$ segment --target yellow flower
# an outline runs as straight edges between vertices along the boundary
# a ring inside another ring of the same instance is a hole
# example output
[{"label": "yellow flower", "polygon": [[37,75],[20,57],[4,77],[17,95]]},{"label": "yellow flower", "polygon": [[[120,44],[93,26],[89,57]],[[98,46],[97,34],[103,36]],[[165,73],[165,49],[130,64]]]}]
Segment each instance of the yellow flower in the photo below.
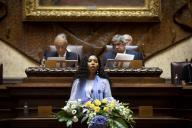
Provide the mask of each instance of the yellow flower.
[{"label": "yellow flower", "polygon": [[100,111],[100,107],[96,106],[95,105],[94,110],[96,113]]},{"label": "yellow flower", "polygon": [[100,100],[96,99],[94,102],[94,103],[96,106],[100,106],[101,104]]},{"label": "yellow flower", "polygon": [[85,107],[90,107],[91,103],[91,101],[87,101],[85,104]]},{"label": "yellow flower", "polygon": [[112,100],[109,106],[112,108],[116,107],[115,106],[115,102],[113,101]]},{"label": "yellow flower", "polygon": [[95,105],[94,104],[90,104],[90,108],[93,109],[94,109]]},{"label": "yellow flower", "polygon": [[107,100],[105,99],[104,98],[101,102],[105,104],[107,103]]},{"label": "yellow flower", "polygon": [[108,112],[109,108],[108,107],[104,107],[103,110],[106,112]]}]

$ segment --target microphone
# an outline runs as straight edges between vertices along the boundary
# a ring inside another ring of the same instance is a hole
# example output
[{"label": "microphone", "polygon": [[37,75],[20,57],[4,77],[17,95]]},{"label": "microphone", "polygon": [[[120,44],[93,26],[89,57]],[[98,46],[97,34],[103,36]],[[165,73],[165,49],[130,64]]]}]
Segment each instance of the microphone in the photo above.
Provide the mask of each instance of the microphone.
[{"label": "microphone", "polygon": [[98,90],[99,97],[99,101],[101,99],[100,96],[101,90]]},{"label": "microphone", "polygon": [[91,92],[91,98],[94,98],[93,91],[92,89]]}]

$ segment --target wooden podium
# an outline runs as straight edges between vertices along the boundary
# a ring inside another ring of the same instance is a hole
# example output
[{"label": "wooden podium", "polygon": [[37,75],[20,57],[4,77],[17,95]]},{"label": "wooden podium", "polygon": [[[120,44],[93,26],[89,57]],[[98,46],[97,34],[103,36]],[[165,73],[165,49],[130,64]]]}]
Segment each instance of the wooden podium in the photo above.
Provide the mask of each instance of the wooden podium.
[{"label": "wooden podium", "polygon": [[108,59],[106,64],[105,67],[106,68],[119,68],[120,69],[124,68],[128,68],[131,69],[129,68],[137,69],[143,67],[143,61],[141,60],[122,60]]},{"label": "wooden podium", "polygon": [[50,68],[62,68],[77,67],[78,65],[78,60],[46,60],[45,63],[45,67]]}]

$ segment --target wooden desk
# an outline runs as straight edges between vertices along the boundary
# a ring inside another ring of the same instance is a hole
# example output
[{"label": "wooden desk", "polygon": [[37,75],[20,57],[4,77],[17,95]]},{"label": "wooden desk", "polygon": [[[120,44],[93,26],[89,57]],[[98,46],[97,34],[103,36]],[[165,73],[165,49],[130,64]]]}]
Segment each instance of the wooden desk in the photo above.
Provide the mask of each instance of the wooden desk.
[{"label": "wooden desk", "polygon": [[[105,69],[105,70],[111,78],[112,77],[160,77],[161,73],[163,72],[162,69],[161,69],[157,67],[141,67],[143,68],[133,69],[120,69],[116,68],[112,69]],[[26,69],[25,72],[28,77],[73,77],[77,70],[75,69],[77,68],[53,68],[35,67],[30,67]]]},{"label": "wooden desk", "polygon": [[0,119],[12,117],[12,112],[11,114],[12,109],[12,105],[13,105],[11,101],[9,93],[7,89],[6,85],[2,85],[4,84],[0,85]]},{"label": "wooden desk", "polygon": [[[112,93],[114,98],[121,100],[119,101],[129,102],[137,115],[138,111],[138,107],[142,105],[147,106],[153,105],[155,112],[154,114],[159,115],[171,116],[174,115],[175,107],[179,106],[177,104],[178,100],[182,100],[182,87],[180,86],[176,87],[172,85],[168,84],[133,84],[122,83],[118,84],[113,84],[112,87]],[[27,101],[32,110],[32,111],[37,112],[37,106],[40,105],[49,105],[53,106],[54,111],[58,111],[65,103],[64,101],[68,100],[68,99],[70,95],[71,88],[71,84],[67,83],[24,83],[13,86],[8,86],[7,88],[11,97],[13,97],[17,103],[17,105],[16,110],[19,115],[23,113],[22,108],[25,102]]]},{"label": "wooden desk", "polygon": [[[165,83],[165,79],[158,77],[110,77],[110,79],[113,84],[113,85],[117,85],[117,86],[122,84],[126,87],[127,84],[142,84],[140,83],[144,84],[148,83],[149,84],[155,84],[153,83],[161,84],[159,83],[163,84]],[[70,84],[72,83],[74,78],[72,77],[30,77],[23,79],[23,83],[66,83]]]}]

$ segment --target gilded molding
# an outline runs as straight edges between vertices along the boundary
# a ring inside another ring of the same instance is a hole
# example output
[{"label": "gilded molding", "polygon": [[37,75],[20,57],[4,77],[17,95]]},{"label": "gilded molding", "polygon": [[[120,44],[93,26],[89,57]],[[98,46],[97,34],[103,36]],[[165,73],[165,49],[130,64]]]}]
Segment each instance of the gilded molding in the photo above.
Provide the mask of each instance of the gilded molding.
[{"label": "gilded molding", "polygon": [[130,21],[136,22],[147,21],[149,22],[154,21],[160,21],[161,5],[161,4],[160,0],[145,0],[145,6],[131,8],[133,7],[109,7],[83,6],[64,6],[60,7],[54,6],[40,6],[38,3],[40,2],[37,0],[24,0],[23,5],[24,3],[23,10],[23,19],[26,21],[125,21],[123,22]]}]

